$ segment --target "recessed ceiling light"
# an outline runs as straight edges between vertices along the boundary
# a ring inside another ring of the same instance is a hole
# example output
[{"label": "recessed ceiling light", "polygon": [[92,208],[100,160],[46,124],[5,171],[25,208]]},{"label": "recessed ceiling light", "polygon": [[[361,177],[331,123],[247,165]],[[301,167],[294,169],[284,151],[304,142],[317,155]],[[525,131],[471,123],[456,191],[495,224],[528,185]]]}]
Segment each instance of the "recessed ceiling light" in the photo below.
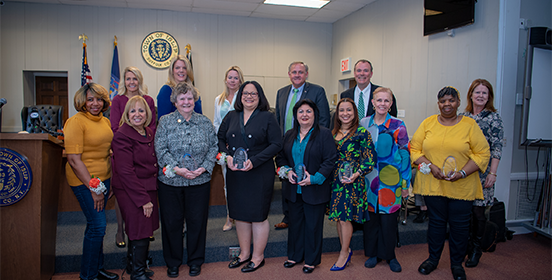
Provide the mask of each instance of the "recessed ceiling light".
[{"label": "recessed ceiling light", "polygon": [[317,0],[265,0],[263,4],[281,5],[290,6],[302,7],[311,8],[321,8],[331,1]]}]

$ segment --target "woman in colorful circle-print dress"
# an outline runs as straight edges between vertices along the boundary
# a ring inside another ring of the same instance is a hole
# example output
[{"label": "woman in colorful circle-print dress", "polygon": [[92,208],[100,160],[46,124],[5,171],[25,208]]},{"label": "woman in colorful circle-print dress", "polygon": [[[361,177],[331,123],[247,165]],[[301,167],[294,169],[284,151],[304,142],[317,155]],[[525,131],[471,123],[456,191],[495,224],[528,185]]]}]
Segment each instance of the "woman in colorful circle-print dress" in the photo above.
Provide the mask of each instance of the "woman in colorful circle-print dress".
[{"label": "woman in colorful circle-print dress", "polygon": [[[332,190],[329,213],[329,220],[337,222],[338,233],[340,237],[341,249],[338,259],[331,269],[333,271],[343,270],[351,259],[352,252],[349,247],[353,230],[352,221],[363,223],[368,219],[368,207],[366,190],[365,185],[365,175],[372,171],[375,166],[376,156],[373,143],[370,135],[365,128],[359,126],[359,118],[357,109],[352,99],[344,98],[337,105],[333,134],[337,145],[338,155],[337,166],[333,176]],[[348,162],[352,164],[352,176],[348,178],[349,180],[342,182],[339,177],[339,170],[343,162]]]},{"label": "woman in colorful circle-print dress", "polygon": [[373,92],[372,104],[375,112],[372,116],[362,119],[360,124],[369,131],[376,146],[378,168],[376,168],[366,176],[369,221],[364,224],[364,246],[365,256],[370,257],[365,263],[365,267],[370,268],[375,267],[379,260],[386,260],[392,272],[400,272],[402,269],[395,255],[395,248],[397,240],[398,225],[397,221],[402,200],[407,197],[412,174],[408,146],[409,141],[406,127],[403,121],[390,115],[389,111],[393,103],[393,94],[390,88],[380,87]]}]

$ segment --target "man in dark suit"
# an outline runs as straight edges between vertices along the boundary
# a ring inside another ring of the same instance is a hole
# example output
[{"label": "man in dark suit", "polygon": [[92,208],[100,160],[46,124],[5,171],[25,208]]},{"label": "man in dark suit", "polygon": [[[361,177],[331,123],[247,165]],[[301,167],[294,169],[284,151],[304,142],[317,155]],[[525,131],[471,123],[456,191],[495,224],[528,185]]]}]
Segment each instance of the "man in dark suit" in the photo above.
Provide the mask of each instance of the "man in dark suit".
[{"label": "man in dark suit", "polygon": [[[288,74],[291,84],[279,89],[277,93],[276,108],[276,116],[283,134],[293,126],[293,114],[292,109],[296,102],[302,99],[309,99],[313,101],[318,108],[320,114],[319,124],[325,127],[329,127],[330,122],[329,105],[324,88],[318,85],[306,82],[308,75],[308,66],[302,62],[292,62],[288,68]],[[288,227],[288,208],[284,197],[282,195],[282,201],[284,216],[282,222],[275,225],[276,229],[284,229]]]},{"label": "man in dark suit", "polygon": [[[359,112],[359,118],[361,119],[366,116],[370,116],[375,113],[371,101],[374,90],[381,86],[373,84],[370,81],[373,74],[372,64],[368,60],[362,59],[356,62],[354,68],[354,75],[357,85],[353,88],[348,89],[340,94],[340,98],[351,98],[356,105]],[[393,96],[393,102],[390,113],[392,116],[397,117],[397,109],[395,96]],[[364,104],[359,104],[361,100]]]}]

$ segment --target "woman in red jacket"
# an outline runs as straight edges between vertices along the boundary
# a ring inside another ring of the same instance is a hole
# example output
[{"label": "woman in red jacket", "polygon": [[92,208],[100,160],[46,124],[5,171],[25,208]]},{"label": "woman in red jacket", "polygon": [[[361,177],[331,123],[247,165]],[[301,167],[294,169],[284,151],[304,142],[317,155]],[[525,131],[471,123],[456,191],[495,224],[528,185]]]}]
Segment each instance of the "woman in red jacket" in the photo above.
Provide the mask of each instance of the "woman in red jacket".
[{"label": "woman in red jacket", "polygon": [[158,169],[156,156],[153,143],[154,139],[154,133],[148,126],[152,119],[152,113],[145,99],[139,96],[133,96],[127,103],[121,119],[120,126],[114,136],[112,144],[114,162],[113,167],[114,192],[120,207],[126,225],[125,230],[129,240],[129,247],[132,266],[131,279],[136,280],[150,279],[146,274],[146,260],[148,255],[149,237],[153,235],[153,231],[159,228],[159,215],[157,201],[157,173]]}]

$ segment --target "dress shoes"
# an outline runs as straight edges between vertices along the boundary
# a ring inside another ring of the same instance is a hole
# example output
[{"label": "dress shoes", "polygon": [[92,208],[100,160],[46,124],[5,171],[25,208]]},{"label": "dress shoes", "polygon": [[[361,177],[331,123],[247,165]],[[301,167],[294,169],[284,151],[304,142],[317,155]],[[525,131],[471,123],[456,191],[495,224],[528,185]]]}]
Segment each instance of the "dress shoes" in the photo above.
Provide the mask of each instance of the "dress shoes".
[{"label": "dress shoes", "polygon": [[376,257],[371,257],[365,262],[364,266],[367,268],[374,268],[377,264],[378,263],[382,260]]},{"label": "dress shoes", "polygon": [[454,265],[456,266],[451,266],[451,271],[455,280],[466,280],[466,276],[464,268],[460,265]]},{"label": "dress shoes", "polygon": [[201,272],[201,266],[199,265],[191,265],[189,268],[189,275],[192,276],[198,276]]},{"label": "dress shoes", "polygon": [[264,266],[265,262],[264,258],[259,265],[255,267],[255,264],[251,261],[244,266],[241,270],[241,271],[245,273],[250,272],[256,271],[259,268],[263,266]]},{"label": "dress shoes", "polygon": [[304,272],[302,273],[308,274],[312,273],[314,271],[315,267],[310,267],[304,266],[302,270]]},{"label": "dress shoes", "polygon": [[236,268],[240,266],[245,263],[249,262],[251,260],[251,256],[247,259],[243,261],[240,260],[239,256],[237,256],[229,263],[228,267],[231,268]]},{"label": "dress shoes", "polygon": [[427,259],[419,266],[418,270],[421,274],[428,275],[437,268],[437,264],[432,261],[428,259]]},{"label": "dress shoes", "polygon": [[98,274],[97,278],[100,280],[115,280],[119,279],[119,275],[115,273],[109,272],[104,269],[100,269],[99,271],[98,269]]},{"label": "dress shoes", "polygon": [[286,268],[291,268],[293,267],[298,263],[300,262],[292,262],[288,260],[286,260],[283,265]]},{"label": "dress shoes", "polygon": [[401,266],[396,258],[393,259],[388,261],[389,266],[391,271],[395,272],[397,273],[402,271],[402,267]]},{"label": "dress shoes", "polygon": [[179,276],[179,268],[178,266],[176,267],[168,267],[167,270],[167,276],[171,278],[175,278]]},{"label": "dress shoes", "polygon": [[279,223],[274,225],[275,229],[279,230],[280,229],[284,229],[288,228],[288,224],[283,222],[281,222]]}]

